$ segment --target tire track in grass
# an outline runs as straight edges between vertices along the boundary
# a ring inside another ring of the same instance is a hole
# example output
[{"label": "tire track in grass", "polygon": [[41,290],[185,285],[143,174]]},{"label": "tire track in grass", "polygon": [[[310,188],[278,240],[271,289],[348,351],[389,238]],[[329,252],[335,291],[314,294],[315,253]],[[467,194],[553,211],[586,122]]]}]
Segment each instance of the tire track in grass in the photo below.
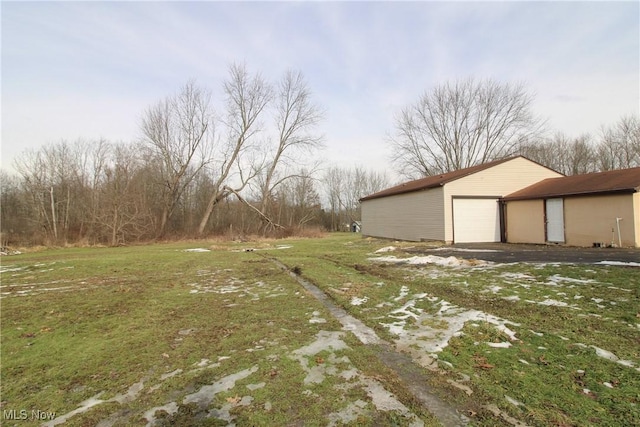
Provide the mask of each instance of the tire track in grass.
[{"label": "tire track in grass", "polygon": [[380,361],[395,372],[404,382],[415,398],[445,426],[464,426],[469,423],[469,419],[463,415],[454,407],[436,395],[428,384],[428,379],[412,361],[410,357],[396,351],[390,343],[378,337],[375,331],[356,318],[350,315],[343,309],[334,304],[330,297],[317,287],[289,268],[277,259],[264,257],[285,271],[305,289],[323,304],[329,311],[343,326],[343,330],[352,332],[363,344],[376,347],[376,353]]}]

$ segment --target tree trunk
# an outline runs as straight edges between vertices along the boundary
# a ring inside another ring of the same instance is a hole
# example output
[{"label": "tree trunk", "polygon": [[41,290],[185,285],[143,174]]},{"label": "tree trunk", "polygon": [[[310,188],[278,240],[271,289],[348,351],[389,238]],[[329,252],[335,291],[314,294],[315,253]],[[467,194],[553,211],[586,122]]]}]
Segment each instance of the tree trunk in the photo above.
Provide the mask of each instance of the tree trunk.
[{"label": "tree trunk", "polygon": [[118,207],[114,205],[114,210],[113,214],[112,225],[111,246],[117,246],[117,235],[118,225],[117,227],[118,221]]},{"label": "tree trunk", "polygon": [[52,220],[53,231],[54,235],[54,239],[57,241],[58,237],[57,228],[57,222],[55,209],[54,190],[53,185],[50,189],[51,212]]},{"label": "tree trunk", "polygon": [[213,194],[208,203],[205,212],[202,217],[202,218],[198,227],[198,235],[202,236],[215,206],[221,201],[228,196],[229,193],[221,192],[216,190]]}]

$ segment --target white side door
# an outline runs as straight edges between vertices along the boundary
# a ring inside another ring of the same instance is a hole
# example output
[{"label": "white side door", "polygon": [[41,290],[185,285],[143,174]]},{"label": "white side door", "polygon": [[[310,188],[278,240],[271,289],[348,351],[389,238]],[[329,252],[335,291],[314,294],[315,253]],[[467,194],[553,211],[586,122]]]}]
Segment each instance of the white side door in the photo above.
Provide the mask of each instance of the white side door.
[{"label": "white side door", "polygon": [[563,198],[545,199],[546,228],[547,238],[547,242],[560,243],[565,242],[564,229]]}]

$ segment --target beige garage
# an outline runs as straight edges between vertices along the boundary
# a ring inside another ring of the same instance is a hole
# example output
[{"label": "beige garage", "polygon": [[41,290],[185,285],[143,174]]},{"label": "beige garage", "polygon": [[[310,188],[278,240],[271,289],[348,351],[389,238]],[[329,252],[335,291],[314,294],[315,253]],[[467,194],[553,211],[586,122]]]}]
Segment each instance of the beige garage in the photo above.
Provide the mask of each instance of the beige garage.
[{"label": "beige garage", "polygon": [[449,242],[491,242],[500,241],[504,234],[503,219],[499,201],[504,196],[547,178],[561,177],[562,175],[522,156],[518,156],[495,161],[472,167],[408,182],[399,185],[368,196],[361,199],[362,235],[413,241],[432,240]]},{"label": "beige garage", "polygon": [[640,247],[640,168],[628,169],[548,179],[511,194],[505,197],[506,237],[508,242],[517,243],[553,243],[577,246],[609,246]]}]

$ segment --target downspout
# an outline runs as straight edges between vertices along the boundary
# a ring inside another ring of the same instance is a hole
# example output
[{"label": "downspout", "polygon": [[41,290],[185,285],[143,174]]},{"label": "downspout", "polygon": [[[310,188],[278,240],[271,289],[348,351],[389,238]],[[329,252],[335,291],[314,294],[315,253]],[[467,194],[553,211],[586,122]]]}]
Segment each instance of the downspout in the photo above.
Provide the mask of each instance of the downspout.
[{"label": "downspout", "polygon": [[619,247],[622,247],[621,239],[620,228],[620,221],[623,219],[617,217],[616,219],[617,231],[618,233]]}]

